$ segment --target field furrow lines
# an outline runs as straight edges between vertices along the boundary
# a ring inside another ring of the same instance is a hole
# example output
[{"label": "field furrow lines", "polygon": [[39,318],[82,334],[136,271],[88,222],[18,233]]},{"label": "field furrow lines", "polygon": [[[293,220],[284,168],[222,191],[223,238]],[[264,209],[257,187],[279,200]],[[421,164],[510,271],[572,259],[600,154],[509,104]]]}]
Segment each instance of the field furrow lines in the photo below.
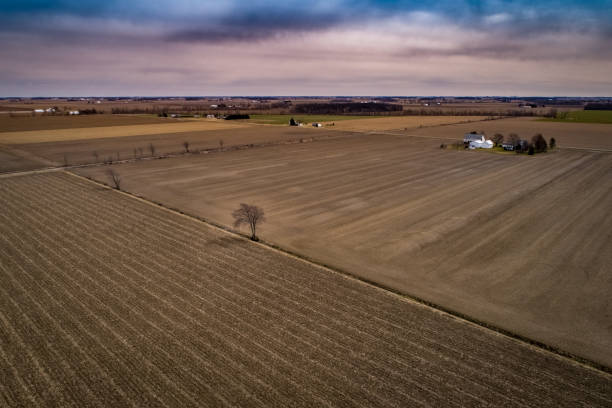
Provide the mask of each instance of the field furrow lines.
[{"label": "field furrow lines", "polygon": [[[125,309],[126,313],[130,313],[131,310],[133,312],[134,310],[128,307]],[[206,364],[206,362],[202,360],[201,362],[204,364]],[[159,327],[155,326],[161,331],[162,331]],[[198,356],[194,356],[192,357],[199,358]],[[103,289],[105,288],[101,287],[99,288]],[[118,296],[116,299],[120,300],[119,299]],[[82,286],[80,289],[82,290]],[[204,385],[206,384],[202,384],[200,385]],[[116,316],[115,316],[116,318],[118,317]],[[134,333],[131,334],[134,335]],[[108,309],[111,310],[113,309]],[[90,277],[89,279],[91,279]],[[102,303],[101,301],[100,303]]]},{"label": "field furrow lines", "polygon": [[[0,399],[25,402],[29,392],[35,395],[30,400],[45,405],[57,398],[42,390],[36,360],[44,370],[52,370],[56,354],[64,355],[64,366],[73,371],[67,375],[56,375],[60,395],[69,390],[87,400],[87,405],[103,405],[114,387],[125,395],[114,394],[122,404],[144,405],[182,406],[213,405],[260,406],[495,406],[609,406],[609,377],[465,323],[338,274],[216,230],[198,222],[63,173],[16,177],[0,180],[0,233],[1,282],[0,333],[12,347],[0,354],[2,371],[20,376],[13,393],[0,386]],[[28,359],[14,357],[19,346],[33,344],[32,331],[40,339],[44,330],[57,346],[33,349]],[[390,175],[409,185],[420,177],[441,181],[445,170],[433,169],[408,175],[392,169]],[[385,168],[375,156],[366,164],[384,187],[383,196],[393,194],[393,187],[381,174]],[[479,172],[495,160],[487,157],[483,164],[475,160],[465,170]],[[603,189],[589,193],[588,199],[604,199],[607,195]],[[372,186],[360,186],[358,195],[374,195]],[[316,213],[310,202],[298,211]],[[350,179],[351,163],[347,158],[344,171]],[[248,160],[235,163],[248,173]],[[434,217],[449,211],[445,208],[429,214]],[[312,187],[328,188],[314,178]],[[549,161],[551,175],[556,171],[555,160]],[[350,190],[343,189],[340,197],[350,198]],[[265,187],[267,177],[257,178],[257,183]],[[491,198],[500,191],[497,187],[486,194]],[[83,370],[96,373],[89,380]],[[478,202],[471,199],[461,209]],[[582,157],[572,156],[578,165]],[[332,205],[328,197],[320,202]]]},{"label": "field furrow lines", "polygon": [[246,355],[244,352],[243,355]]},{"label": "field furrow lines", "polygon": [[[323,368],[325,368],[324,366]],[[152,271],[153,273],[153,270]]]},{"label": "field furrow lines", "polygon": [[[95,337],[89,335],[89,340],[94,343],[98,343],[107,354],[96,361],[95,362],[89,354],[82,350],[84,348],[78,345],[76,339],[71,339],[71,343],[76,346],[71,350],[75,351],[83,357],[80,361],[82,365],[85,359],[91,361],[95,369],[90,371],[102,374],[106,377],[110,388],[106,390],[101,390],[106,397],[115,396],[115,391],[120,394],[120,396],[126,400],[130,399],[129,395],[136,395],[134,392],[130,393],[126,393],[119,387],[115,384],[113,378],[108,374],[108,370],[112,371],[112,367],[116,365],[109,362],[113,361],[107,358],[110,357],[118,357],[111,352],[102,344],[96,341]],[[41,288],[49,300],[57,302],[57,299],[62,299],[67,296],[72,297],[69,292],[60,293],[55,296],[49,295],[47,288]],[[73,332],[79,334],[77,335],[89,334],[82,324],[77,323],[73,323],[77,329]],[[71,320],[67,318],[62,320],[62,326],[72,326]],[[146,401],[141,401],[141,403],[145,403],[149,406],[159,405],[159,403],[154,405],[152,401],[148,400]],[[72,316],[73,311],[69,311],[69,314],[59,314],[57,315]],[[132,406],[139,406],[137,402],[132,401]],[[48,312],[53,310],[50,303],[48,303],[49,307]],[[27,275],[26,271],[22,269],[23,274],[22,277]],[[150,396],[155,396],[155,393],[150,390]],[[90,346],[86,348],[91,351],[95,349]],[[106,369],[102,369],[101,365],[104,365],[107,364]],[[125,365],[121,359],[119,365]],[[91,314],[93,318],[92,320],[96,320],[95,315]],[[122,400],[118,400],[113,403],[118,403]],[[37,284],[35,280],[32,284]],[[65,332],[66,328],[61,330]],[[81,313],[75,314],[80,316]],[[20,265],[16,266],[20,269]],[[44,269],[40,271],[44,273]],[[83,378],[87,378],[86,374]]]},{"label": "field furrow lines", "polygon": [[[326,316],[313,310],[310,311],[319,314],[323,318]],[[421,360],[421,364],[423,364],[425,360],[421,357],[418,358]],[[332,333],[333,333],[335,329],[326,328]],[[253,292],[251,292],[251,295],[257,295],[257,291]],[[406,367],[408,366],[406,364],[402,362],[401,364]],[[453,372],[448,370],[448,374],[453,374]],[[394,373],[397,375],[401,375],[401,373],[397,372]],[[366,333],[359,333],[359,332],[356,334],[361,335],[359,334],[363,335]],[[265,288],[261,286],[261,290],[265,290]],[[231,280],[228,284],[228,285],[232,285]],[[371,336],[372,339],[375,339],[377,337]],[[230,268],[228,264],[225,269]],[[298,304],[294,302],[296,307],[297,305],[299,308]],[[343,336],[346,338],[351,338],[349,337]],[[177,247],[177,251],[179,250]],[[338,325],[339,329],[340,325]],[[502,393],[502,397],[503,399],[503,395]],[[220,288],[223,289],[223,287]]]}]

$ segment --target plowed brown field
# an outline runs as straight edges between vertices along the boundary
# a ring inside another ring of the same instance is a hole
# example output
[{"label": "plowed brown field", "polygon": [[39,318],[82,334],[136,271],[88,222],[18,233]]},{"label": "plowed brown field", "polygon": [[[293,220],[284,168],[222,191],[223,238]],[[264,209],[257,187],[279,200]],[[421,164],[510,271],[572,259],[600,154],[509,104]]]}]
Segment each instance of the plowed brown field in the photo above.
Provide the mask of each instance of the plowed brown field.
[{"label": "plowed brown field", "polygon": [[[332,129],[363,132],[374,131],[380,131],[398,129],[413,129],[423,127],[446,125],[457,123],[474,122],[479,122],[487,118],[483,116],[392,116],[390,117],[381,117],[350,120],[334,121],[334,125]],[[326,122],[324,126],[329,126],[330,122]]]},{"label": "plowed brown field", "polygon": [[200,223],[72,176],[57,173],[0,179],[0,375],[0,406],[120,407],[125,406],[170,407],[211,406],[501,406],[612,406],[612,377],[361,283],[214,229]]},{"label": "plowed brown field", "polygon": [[179,119],[169,118],[161,118],[150,115],[105,115],[98,114],[94,115],[80,115],[68,116],[60,115],[38,116],[16,116],[0,115],[0,133],[5,132],[16,132],[59,129],[84,128],[148,124],[163,124],[179,122]]},{"label": "plowed brown field", "polygon": [[[612,296],[612,216],[612,154],[566,151],[531,156],[505,155],[439,149],[439,143],[425,139],[373,135],[305,144],[278,146],[182,159],[122,165],[116,168],[124,177],[124,189],[226,225],[232,225],[231,212],[242,202],[257,204],[265,209],[269,221],[261,227],[261,237],[285,248],[355,274],[581,356],[612,366],[612,304],[608,301]],[[84,169],[82,173],[106,180],[105,169]]]},{"label": "plowed brown field", "polygon": [[[52,161],[62,166],[65,155],[70,165],[91,163],[96,162],[96,156],[92,153],[97,152],[98,161],[102,162],[108,158],[123,160],[150,156],[149,144],[154,144],[156,155],[180,153],[184,151],[183,142],[189,142],[190,151],[195,152],[199,150],[219,148],[221,140],[225,149],[233,146],[274,142],[298,141],[302,139],[338,137],[347,133],[323,129],[279,127],[248,125],[248,127],[189,132],[156,134],[124,137],[62,141],[43,143],[34,143],[22,145],[12,145],[5,148],[18,149],[45,160]],[[0,163],[0,171],[3,169]]]},{"label": "plowed brown field", "polygon": [[541,132],[548,142],[551,137],[555,137],[558,147],[564,148],[597,149],[612,151],[612,124],[574,123],[563,123],[542,121],[537,118],[513,118],[509,119],[496,120],[465,124],[454,124],[446,126],[417,129],[410,129],[404,132],[406,134],[452,140],[462,140],[464,134],[473,131],[484,131],[489,138],[496,133],[500,133],[506,136],[511,133],[516,133],[522,138],[530,140],[533,135]]}]

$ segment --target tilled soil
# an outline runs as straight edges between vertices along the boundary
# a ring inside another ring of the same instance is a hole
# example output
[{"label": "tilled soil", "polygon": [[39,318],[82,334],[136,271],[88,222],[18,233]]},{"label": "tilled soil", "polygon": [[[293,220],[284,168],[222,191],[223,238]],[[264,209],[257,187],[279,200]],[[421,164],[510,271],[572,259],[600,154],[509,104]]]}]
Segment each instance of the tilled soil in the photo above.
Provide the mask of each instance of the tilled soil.
[{"label": "tilled soil", "polygon": [[209,227],[204,224],[61,172],[0,179],[0,366],[0,406],[146,406],[150,407],[227,406],[569,406],[612,406],[612,378],[608,375],[343,276]]},{"label": "tilled soil", "polygon": [[[533,156],[439,149],[439,140],[383,135],[370,135],[302,144],[278,146],[188,158],[122,165],[115,168],[123,177],[125,189],[151,199],[231,227],[231,212],[243,202],[262,206],[269,220],[261,226],[261,235],[265,240],[329,265],[580,356],[612,367],[612,304],[608,301],[612,296],[612,216],[612,154],[565,150]],[[80,172],[107,182],[106,168],[91,168]]]}]

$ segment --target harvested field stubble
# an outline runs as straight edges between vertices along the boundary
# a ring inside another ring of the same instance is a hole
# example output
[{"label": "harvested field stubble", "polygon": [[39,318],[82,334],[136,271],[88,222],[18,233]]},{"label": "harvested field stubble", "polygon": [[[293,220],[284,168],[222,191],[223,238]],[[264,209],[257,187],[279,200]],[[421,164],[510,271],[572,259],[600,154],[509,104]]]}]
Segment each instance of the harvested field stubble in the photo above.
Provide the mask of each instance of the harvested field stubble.
[{"label": "harvested field stubble", "polygon": [[[122,159],[142,158],[151,156],[149,145],[153,144],[157,155],[174,154],[184,153],[184,142],[187,141],[191,152],[208,149],[228,148],[277,142],[298,141],[302,139],[341,137],[349,132],[338,132],[325,129],[280,127],[272,126],[264,128],[253,124],[247,127],[201,131],[93,139],[89,139],[23,144],[0,146],[0,152],[20,151],[23,158],[22,171],[37,167],[27,164],[35,158],[34,162],[39,162],[38,168],[50,166],[46,162],[53,162],[58,166],[62,164],[65,154],[71,165],[85,164],[103,161],[110,156],[115,160],[118,152]],[[20,168],[18,156],[8,164],[0,163],[0,171],[8,171]],[[223,140],[223,146],[219,145]]]},{"label": "harvested field stubble", "polygon": [[[403,129],[407,128],[412,129],[423,127],[446,125],[457,123],[474,122],[479,122],[485,120],[486,116],[392,116],[388,117],[381,117],[350,120],[337,121],[332,128],[340,130],[364,132]],[[329,122],[324,125],[329,125]]]},{"label": "harvested field stubble", "polygon": [[[253,202],[265,210],[268,220],[262,227],[260,237],[289,250],[510,331],[612,367],[611,290],[612,242],[609,235],[612,225],[608,212],[612,205],[612,154],[565,151],[533,157],[441,150],[435,142],[424,139],[371,135],[306,144],[281,146],[158,162],[128,164],[117,168],[124,177],[124,189],[225,225],[232,225],[231,212],[242,202]],[[80,173],[106,180],[98,169],[83,169]]]},{"label": "harvested field stubble", "polygon": [[208,227],[203,224],[65,174],[46,174],[0,179],[0,265],[0,399],[7,406],[268,406],[394,406],[417,405],[452,406],[611,406],[610,376],[402,299],[388,293]]},{"label": "harvested field stubble", "polygon": [[85,128],[131,125],[176,123],[178,120],[171,118],[160,118],[150,115],[72,115],[59,115],[35,116],[17,116],[13,117],[5,115],[0,115],[0,133],[5,132],[44,131],[56,129],[62,129]]},{"label": "harvested field stubble", "polygon": [[233,122],[229,122],[217,120],[192,120],[190,121],[182,121],[148,124],[113,126],[104,126],[79,128],[41,130],[9,132],[0,132],[0,143],[11,144],[21,144],[51,142],[70,141],[76,140],[110,138],[173,133],[183,133],[197,131],[217,130],[241,128],[248,125]]}]

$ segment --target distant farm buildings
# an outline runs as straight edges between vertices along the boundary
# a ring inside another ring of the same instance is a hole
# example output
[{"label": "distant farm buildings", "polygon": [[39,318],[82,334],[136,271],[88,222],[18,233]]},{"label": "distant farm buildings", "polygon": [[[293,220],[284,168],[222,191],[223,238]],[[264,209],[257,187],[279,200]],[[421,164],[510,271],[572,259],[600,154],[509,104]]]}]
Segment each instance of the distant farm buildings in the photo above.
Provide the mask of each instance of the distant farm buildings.
[{"label": "distant farm buildings", "polygon": [[494,144],[491,140],[487,140],[483,134],[473,133],[468,133],[464,135],[464,146],[470,149],[485,148],[489,149],[493,148]]},{"label": "distant farm buildings", "polygon": [[324,126],[320,123],[315,123],[317,122],[311,124],[313,125],[311,126],[316,127],[322,127]]}]

